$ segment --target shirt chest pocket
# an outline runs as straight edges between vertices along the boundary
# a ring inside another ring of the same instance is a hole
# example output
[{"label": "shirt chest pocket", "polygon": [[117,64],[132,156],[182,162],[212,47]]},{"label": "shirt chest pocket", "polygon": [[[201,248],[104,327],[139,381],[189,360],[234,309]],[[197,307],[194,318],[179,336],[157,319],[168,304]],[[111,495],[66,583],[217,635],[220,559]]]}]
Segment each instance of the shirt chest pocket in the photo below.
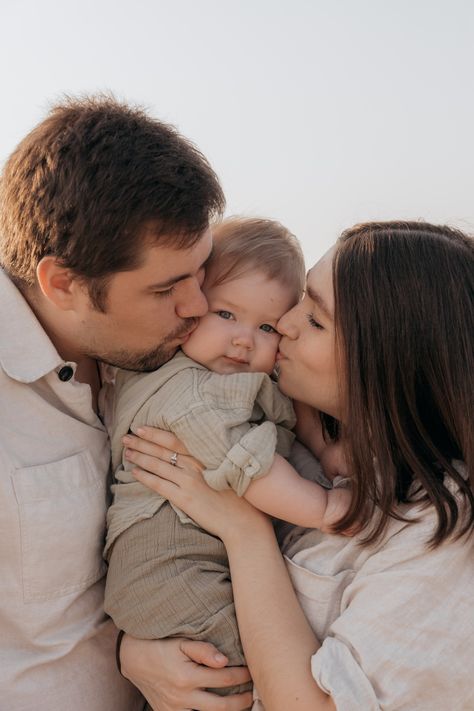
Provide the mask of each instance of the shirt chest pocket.
[{"label": "shirt chest pocket", "polygon": [[21,543],[21,559],[24,601],[31,602],[53,599],[85,589],[103,576],[106,568],[101,555],[105,522],[106,500],[106,473],[97,471],[89,451],[82,451],[62,460],[19,469],[14,472],[13,483],[19,511]]},{"label": "shirt chest pocket", "polygon": [[320,641],[324,640],[332,623],[340,616],[342,596],[346,588],[351,582],[355,575],[355,571],[351,569],[346,569],[331,575],[318,574],[299,565],[290,559],[285,557],[285,561],[297,596],[304,613],[311,627]]}]

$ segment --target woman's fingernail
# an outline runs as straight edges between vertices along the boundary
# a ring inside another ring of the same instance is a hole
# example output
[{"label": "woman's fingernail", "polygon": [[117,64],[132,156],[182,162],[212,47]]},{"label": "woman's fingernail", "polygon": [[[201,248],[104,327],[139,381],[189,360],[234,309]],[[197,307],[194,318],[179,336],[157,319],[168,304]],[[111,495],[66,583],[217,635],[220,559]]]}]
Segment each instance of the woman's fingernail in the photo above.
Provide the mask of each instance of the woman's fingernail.
[{"label": "woman's fingernail", "polygon": [[132,438],[130,436],[126,435],[122,438],[122,443],[124,444],[128,444],[132,442]]},{"label": "woman's fingernail", "polygon": [[125,449],[124,451],[124,455],[126,458],[130,458],[131,454],[132,454],[132,450],[129,449]]},{"label": "woman's fingernail", "polygon": [[144,436],[146,434],[146,430],[144,428],[140,427],[136,429],[136,434],[139,436]]},{"label": "woman's fingernail", "polygon": [[218,662],[226,661],[226,657],[221,653],[216,653],[214,656],[215,660]]}]

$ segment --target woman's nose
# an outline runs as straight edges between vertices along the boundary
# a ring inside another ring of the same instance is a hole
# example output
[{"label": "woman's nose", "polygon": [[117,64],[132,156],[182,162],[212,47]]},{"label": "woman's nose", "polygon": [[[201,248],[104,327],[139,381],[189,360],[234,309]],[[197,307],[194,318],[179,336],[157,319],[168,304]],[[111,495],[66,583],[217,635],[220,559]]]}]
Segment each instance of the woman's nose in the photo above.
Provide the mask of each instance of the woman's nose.
[{"label": "woman's nose", "polygon": [[295,306],[295,307],[283,315],[279,320],[277,324],[277,331],[283,336],[293,339],[297,338],[299,332],[296,321],[296,310],[299,306]]}]

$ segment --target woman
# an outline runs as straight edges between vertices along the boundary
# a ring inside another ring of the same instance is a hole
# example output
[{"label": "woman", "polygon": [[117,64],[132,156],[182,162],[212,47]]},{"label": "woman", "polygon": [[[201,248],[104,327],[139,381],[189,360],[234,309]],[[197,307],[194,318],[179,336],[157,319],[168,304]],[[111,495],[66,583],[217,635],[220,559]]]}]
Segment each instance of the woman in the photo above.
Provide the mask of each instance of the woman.
[{"label": "woman", "polygon": [[311,448],[313,408],[321,411],[330,431],[336,420],[352,479],[353,503],[336,530],[358,530],[354,537],[295,529],[282,545],[287,559],[282,558],[271,525],[267,518],[231,492],[214,492],[205,485],[191,457],[180,454],[177,468],[168,464],[173,449],[182,452],[179,443],[163,433],[148,433],[155,445],[134,440],[128,457],[137,465],[136,478],[163,495],[225,543],[229,557],[238,621],[245,653],[258,693],[267,711],[334,709],[345,711],[380,709],[474,709],[471,667],[474,654],[474,619],[471,602],[474,585],[474,498],[472,488],[474,464],[473,412],[474,242],[457,230],[420,223],[363,224],[343,233],[333,249],[309,272],[305,298],[279,321],[281,336],[279,363],[281,391],[308,406],[299,406],[299,437]]}]

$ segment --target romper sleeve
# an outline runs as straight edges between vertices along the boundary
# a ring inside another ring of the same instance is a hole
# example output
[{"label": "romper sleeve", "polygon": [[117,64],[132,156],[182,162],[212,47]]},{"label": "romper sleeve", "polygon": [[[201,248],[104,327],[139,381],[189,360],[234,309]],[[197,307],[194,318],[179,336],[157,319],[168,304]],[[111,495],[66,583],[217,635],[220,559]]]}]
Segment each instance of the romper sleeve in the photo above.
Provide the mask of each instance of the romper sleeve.
[{"label": "romper sleeve", "polygon": [[[448,542],[433,550],[427,549],[426,542],[432,533],[433,527],[415,523],[404,527],[384,546],[370,555],[343,592],[340,603],[340,614],[331,624],[320,648],[311,659],[312,674],[319,686],[333,698],[338,711],[406,709],[412,711],[439,711],[474,708],[474,690],[467,667],[474,654],[474,617],[472,613],[472,592],[474,583],[473,546],[472,539]],[[314,577],[313,595],[317,597],[322,575]]]},{"label": "romper sleeve", "polygon": [[203,474],[209,485],[216,489],[233,488],[241,497],[251,481],[266,474],[272,463],[276,452],[287,455],[294,437],[289,428],[295,425],[294,413],[290,401],[280,393],[267,375],[260,373],[243,373],[223,375],[201,370],[195,370],[183,405],[167,425],[185,444],[190,453],[205,465]]}]

